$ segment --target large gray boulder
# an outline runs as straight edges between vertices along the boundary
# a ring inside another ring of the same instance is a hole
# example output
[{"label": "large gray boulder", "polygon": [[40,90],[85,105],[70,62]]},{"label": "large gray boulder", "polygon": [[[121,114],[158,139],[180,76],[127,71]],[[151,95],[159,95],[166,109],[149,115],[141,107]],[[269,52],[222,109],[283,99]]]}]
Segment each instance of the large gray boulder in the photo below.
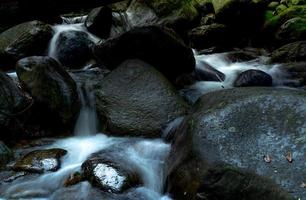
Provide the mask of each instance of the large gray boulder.
[{"label": "large gray boulder", "polygon": [[43,55],[47,49],[48,45],[53,33],[51,26],[42,22],[38,21],[33,21],[29,22],[26,22],[15,26],[11,28],[0,34],[0,58],[1,56],[0,66],[2,65],[7,68],[14,68],[14,65],[17,60],[28,56],[39,55]]},{"label": "large gray boulder", "polygon": [[303,90],[267,88],[255,88],[242,88],[219,91],[206,94],[195,105],[193,113],[187,117],[177,133],[168,163],[170,172],[168,190],[180,199],[195,199],[195,195],[215,199],[293,199],[287,193],[281,190],[279,186],[291,194],[297,199],[306,197],[306,190],[300,186],[306,174],[305,165],[305,158],[306,138],[305,134],[306,94]]},{"label": "large gray boulder", "polygon": [[162,74],[149,65],[143,62],[135,60],[131,60],[124,63],[119,67],[113,71],[104,79],[102,81],[99,87],[96,91],[96,102],[98,114],[102,122],[112,134],[123,135],[129,135],[134,136],[138,135],[149,136],[159,136],[161,133],[162,127],[176,118],[185,114],[187,110],[187,106],[170,83],[164,78]]}]

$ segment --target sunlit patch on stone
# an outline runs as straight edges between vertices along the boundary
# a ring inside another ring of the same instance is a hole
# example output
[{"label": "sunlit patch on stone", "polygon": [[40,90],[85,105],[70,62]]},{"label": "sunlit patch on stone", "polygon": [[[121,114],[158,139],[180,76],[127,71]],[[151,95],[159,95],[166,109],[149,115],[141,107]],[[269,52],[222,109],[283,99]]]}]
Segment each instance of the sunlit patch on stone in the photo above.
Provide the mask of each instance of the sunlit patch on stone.
[{"label": "sunlit patch on stone", "polygon": [[58,160],[53,158],[47,158],[49,159],[44,159],[39,162],[41,162],[41,166],[44,170],[49,171],[50,171],[54,170],[58,168],[59,164]]},{"label": "sunlit patch on stone", "polygon": [[112,167],[105,164],[98,164],[94,169],[94,174],[97,179],[98,177],[98,179],[102,185],[114,191],[120,191],[126,179],[125,177],[120,175],[115,168]]}]

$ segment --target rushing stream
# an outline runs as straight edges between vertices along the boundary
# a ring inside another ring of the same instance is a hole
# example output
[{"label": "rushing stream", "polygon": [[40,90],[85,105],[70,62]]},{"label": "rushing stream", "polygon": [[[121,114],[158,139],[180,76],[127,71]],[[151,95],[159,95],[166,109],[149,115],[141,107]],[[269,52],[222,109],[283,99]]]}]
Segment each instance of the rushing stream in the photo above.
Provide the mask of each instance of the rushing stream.
[{"label": "rushing stream", "polygon": [[[81,170],[82,163],[92,154],[108,148],[116,151],[118,146],[118,154],[123,154],[125,161],[135,169],[140,176],[142,185],[133,189],[147,199],[151,200],[164,199],[171,199],[163,194],[165,178],[163,173],[165,160],[170,150],[171,146],[160,139],[147,139],[110,137],[97,131],[97,120],[94,95],[92,91],[92,86],[85,83],[78,83],[79,95],[83,106],[82,106],[74,131],[75,136],[68,138],[56,140],[53,144],[44,146],[40,149],[60,148],[65,149],[68,153],[61,159],[61,166],[59,170],[55,172],[50,172],[34,177],[25,181],[18,181],[18,179],[11,184],[0,197],[10,199],[57,199],[57,192],[63,188],[64,183],[69,177],[73,173]],[[88,33],[83,24],[85,17],[76,19],[72,20],[67,18],[63,19],[64,23],[53,27],[55,33],[50,43],[48,51],[49,56],[57,59],[56,48],[58,38],[61,32],[70,30],[86,32],[94,43],[100,40],[96,37]],[[78,184],[79,189],[77,190],[79,199],[88,199],[89,191],[92,187],[88,182],[83,182]],[[113,171],[109,170],[105,176],[110,180],[106,180],[109,184],[113,184],[112,175]],[[16,73],[13,72],[8,74],[15,79]]]},{"label": "rushing stream", "polygon": [[[69,152],[64,156],[61,162],[61,168],[55,172],[46,173],[34,178],[33,180],[28,180],[24,182],[18,182],[9,187],[1,197],[19,199],[27,198],[36,199],[56,199],[56,192],[62,188],[65,182],[71,174],[80,170],[82,163],[92,154],[101,150],[111,148],[116,150],[119,145],[118,153],[123,155],[125,159],[139,174],[143,185],[135,190],[140,193],[148,199],[156,200],[157,199],[170,199],[162,195],[164,186],[165,178],[163,174],[164,166],[164,162],[170,150],[170,145],[165,143],[160,139],[151,139],[123,138],[110,137],[97,132],[96,115],[94,104],[94,96],[89,87],[84,86],[80,91],[80,95],[82,100],[83,106],[80,112],[79,118],[75,126],[75,136],[70,138],[60,139],[54,143],[43,147],[43,149],[58,148],[64,149]],[[88,182],[83,182],[78,185],[82,188],[76,191],[80,192],[77,196],[81,199],[87,199],[88,192],[91,187]],[[110,180],[105,180],[110,184],[116,184],[112,182],[112,175],[113,171],[109,170],[106,176]]]},{"label": "rushing stream", "polygon": [[[79,117],[76,123],[73,137],[62,139],[58,139],[52,144],[43,146],[42,149],[58,148],[67,150],[67,154],[61,159],[61,166],[59,170],[55,172],[50,172],[35,176],[25,181],[14,180],[5,190],[3,194],[0,194],[0,198],[15,199],[57,199],[57,194],[64,186],[65,181],[75,172],[81,171],[81,166],[88,157],[94,153],[104,150],[110,149],[121,155],[127,163],[135,169],[140,176],[141,181],[141,185],[133,190],[139,193],[147,200],[166,200],[171,198],[163,193],[165,181],[164,168],[165,160],[170,150],[171,146],[161,139],[148,139],[117,137],[110,137],[102,133],[98,133],[97,125],[97,117],[95,105],[95,97],[91,86],[86,83],[78,84],[79,95],[83,106],[80,111]],[[225,75],[225,80],[215,81],[200,81],[183,91],[185,96],[191,96],[191,101],[195,101],[199,96],[210,91],[233,87],[233,83],[240,72],[250,69],[258,69],[267,73],[273,77],[273,86],[281,86],[284,79],[284,73],[280,70],[279,65],[266,65],[257,60],[233,63],[228,61],[225,54],[199,55],[195,54],[197,69],[205,68],[205,62]],[[84,23],[86,16],[74,19],[64,18],[64,24],[56,25],[53,27],[55,33],[50,43],[48,51],[49,56],[57,60],[57,43],[60,33],[67,31],[79,31],[87,33],[90,39],[95,43],[99,41],[99,38],[87,32]],[[79,182],[76,196],[80,199],[88,199],[89,192],[92,187],[87,181]],[[181,122],[183,118],[178,118],[171,123],[165,130],[164,136],[166,137],[173,127],[178,126]],[[117,173],[111,169],[107,172],[106,177],[108,184],[117,184],[112,179],[112,174]],[[16,79],[16,73],[12,72],[10,76]],[[123,16],[117,16],[118,19]]]}]

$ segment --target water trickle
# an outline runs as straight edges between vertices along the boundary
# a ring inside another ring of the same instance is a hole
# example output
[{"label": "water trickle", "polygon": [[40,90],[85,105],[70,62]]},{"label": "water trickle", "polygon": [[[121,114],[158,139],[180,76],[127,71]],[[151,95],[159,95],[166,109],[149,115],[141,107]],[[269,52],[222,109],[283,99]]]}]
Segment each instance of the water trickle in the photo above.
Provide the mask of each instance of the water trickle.
[{"label": "water trickle", "polygon": [[92,85],[90,85],[87,81],[85,84],[81,86],[81,85],[78,86],[79,96],[81,100],[82,106],[80,113],[75,126],[74,133],[77,136],[87,136],[98,133],[97,126],[97,117],[95,105],[95,97],[94,92],[92,89]]}]

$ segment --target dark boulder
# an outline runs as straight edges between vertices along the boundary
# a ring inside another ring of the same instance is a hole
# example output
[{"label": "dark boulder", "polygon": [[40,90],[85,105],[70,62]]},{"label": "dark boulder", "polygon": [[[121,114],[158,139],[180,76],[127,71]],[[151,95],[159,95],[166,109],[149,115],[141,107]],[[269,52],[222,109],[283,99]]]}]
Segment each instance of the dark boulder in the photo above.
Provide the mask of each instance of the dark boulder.
[{"label": "dark boulder", "polygon": [[7,68],[13,69],[15,62],[19,59],[30,56],[37,55],[43,55],[47,49],[48,45],[53,33],[51,26],[42,22],[38,21],[33,21],[29,22],[26,22],[22,24],[17,25],[0,34],[0,59],[1,57],[0,65],[7,66]]},{"label": "dark boulder", "polygon": [[188,36],[192,47],[197,49],[210,48],[208,47],[219,46],[228,46],[232,41],[233,43],[233,36],[232,38],[229,30],[225,25],[221,24],[217,24],[213,23],[215,24],[201,26],[193,29],[188,33]]},{"label": "dark boulder", "polygon": [[61,149],[47,149],[45,150],[39,150],[33,151],[27,154],[18,160],[16,162],[13,166],[12,169],[16,171],[24,171],[38,173],[42,173],[46,171],[57,171],[60,167],[60,158],[65,155],[68,151]]},{"label": "dark boulder", "polygon": [[128,8],[132,21],[134,27],[138,26],[142,26],[150,24],[158,24],[162,26],[165,26],[174,30],[179,34],[184,35],[189,29],[197,24],[200,19],[200,10],[201,5],[198,1],[182,0],[169,1],[159,0],[147,0],[143,1],[139,0],[133,0]]},{"label": "dark boulder", "polygon": [[63,65],[69,68],[76,68],[81,67],[90,59],[92,55],[91,48],[93,46],[93,42],[90,39],[88,34],[84,32],[78,31],[65,31],[61,33],[60,34],[56,42],[56,56],[59,62]]},{"label": "dark boulder", "polygon": [[30,57],[19,60],[16,66],[16,71],[22,87],[30,93],[34,99],[35,111],[35,119],[39,121],[40,124],[44,124],[48,127],[58,129],[71,127],[73,125],[79,111],[80,105],[79,99],[75,82],[60,64],[52,58],[46,57]]},{"label": "dark boulder", "polygon": [[106,67],[112,69],[116,68],[119,64],[128,59],[140,59],[152,65],[171,80],[175,80],[176,77],[184,73],[188,73],[193,71],[195,66],[195,61],[192,50],[189,48],[173,33],[156,26],[148,26],[146,27],[141,27],[133,29],[116,38],[110,39],[100,44],[94,48],[94,53],[97,59],[104,63]]},{"label": "dark boulder", "polygon": [[128,163],[124,161],[121,154],[114,151],[108,150],[103,151],[99,152],[92,155],[82,164],[82,168],[83,176],[94,185],[102,190],[107,192],[120,193],[125,192],[126,190],[136,186],[140,183],[139,175],[137,173]]},{"label": "dark boulder", "polygon": [[111,134],[135,136],[140,135],[148,137],[157,136],[161,135],[162,128],[169,122],[182,115],[187,112],[187,107],[185,103],[177,93],[174,88],[163,75],[147,64],[143,62],[135,60],[131,60],[124,63],[119,67],[113,71],[106,77],[102,80],[100,85],[96,92],[96,102],[98,114],[102,123],[106,125],[108,130]]},{"label": "dark boulder", "polygon": [[0,138],[2,140],[15,137],[14,134],[21,131],[24,120],[23,118],[25,113],[31,106],[31,100],[14,82],[9,76],[1,72],[0,73],[0,134]]},{"label": "dark boulder", "polygon": [[[254,88],[238,88],[213,92],[202,96],[194,107],[193,113],[187,116],[175,135],[175,140],[168,161],[169,176],[168,183],[168,190],[179,199],[196,199],[197,195],[203,198],[216,199],[292,199],[291,194],[295,198],[303,198],[306,193],[305,189],[300,187],[306,172],[304,169],[305,157],[304,149],[306,145],[304,130],[306,113],[304,109],[306,105],[305,99],[306,95],[304,91],[300,90],[252,87]],[[288,158],[290,154],[293,161]]]},{"label": "dark boulder", "polygon": [[85,22],[85,25],[88,31],[97,36],[101,38],[107,38],[109,37],[112,25],[112,9],[106,6],[102,7],[101,7],[93,9],[88,15],[88,16]]},{"label": "dark boulder", "polygon": [[306,61],[306,41],[300,41],[296,42],[285,45],[274,51],[273,52],[271,56],[271,62],[274,63],[284,63],[297,62]]},{"label": "dark boulder", "polygon": [[252,69],[250,70],[245,71],[241,73],[240,73],[234,83],[234,86],[237,87],[242,87],[259,86],[272,86],[273,81],[271,76],[268,74],[260,70],[256,70]]},{"label": "dark boulder", "polygon": [[263,23],[264,19],[263,17],[266,5],[265,1],[241,0],[225,0],[227,1],[219,0],[212,0],[212,2],[215,12],[217,22],[223,24],[233,27],[237,31],[234,33],[241,34],[249,32],[251,30],[255,30]]}]

